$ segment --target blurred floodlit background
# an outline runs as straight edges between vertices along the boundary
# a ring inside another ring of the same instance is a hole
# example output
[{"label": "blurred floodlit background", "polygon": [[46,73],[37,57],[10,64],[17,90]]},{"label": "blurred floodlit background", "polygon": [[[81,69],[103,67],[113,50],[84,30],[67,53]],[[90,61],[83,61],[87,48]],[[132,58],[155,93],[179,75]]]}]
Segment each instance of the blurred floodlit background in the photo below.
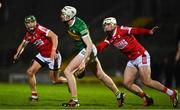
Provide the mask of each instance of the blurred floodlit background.
[{"label": "blurred floodlit background", "polygon": [[[158,80],[162,82],[168,86],[179,86],[180,71],[178,70],[179,62],[175,62],[174,59],[177,49],[177,44],[180,34],[180,15],[178,11],[180,8],[180,0],[110,0],[50,0],[0,0],[0,69],[0,82],[26,82],[27,78],[26,74],[26,70],[28,67],[32,58],[36,55],[37,51],[32,44],[28,46],[22,55],[21,60],[16,64],[12,64],[12,58],[16,51],[17,47],[21,41],[24,33],[25,33],[24,21],[24,17],[30,14],[34,14],[40,24],[53,30],[59,37],[59,45],[58,49],[60,50],[63,60],[61,69],[62,71],[68,62],[76,52],[74,49],[72,42],[70,38],[68,38],[64,24],[60,20],[60,10],[66,5],[70,5],[76,7],[77,11],[77,15],[85,21],[90,29],[92,40],[96,44],[104,39],[104,36],[102,28],[102,21],[105,17],[112,16],[117,17],[118,24],[123,25],[130,26],[151,28],[156,25],[160,27],[159,31],[153,36],[136,36],[139,41],[149,52],[151,56],[152,72],[152,78]],[[127,58],[123,55],[116,49],[110,46],[104,53],[98,55],[104,69],[109,75],[121,78],[127,61]],[[37,78],[38,82],[49,83],[48,75],[46,67],[37,74]],[[87,76],[91,76],[93,74],[87,71]]]}]

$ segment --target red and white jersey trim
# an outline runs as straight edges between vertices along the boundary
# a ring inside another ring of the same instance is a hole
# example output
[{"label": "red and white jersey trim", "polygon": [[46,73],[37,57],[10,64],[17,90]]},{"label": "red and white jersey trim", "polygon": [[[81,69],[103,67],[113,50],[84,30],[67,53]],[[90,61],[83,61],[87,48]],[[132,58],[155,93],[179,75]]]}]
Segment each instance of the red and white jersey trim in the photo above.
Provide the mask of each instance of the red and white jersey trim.
[{"label": "red and white jersey trim", "polygon": [[39,24],[38,29],[39,29],[45,33],[46,33],[46,36],[48,36],[50,30],[40,25]]}]

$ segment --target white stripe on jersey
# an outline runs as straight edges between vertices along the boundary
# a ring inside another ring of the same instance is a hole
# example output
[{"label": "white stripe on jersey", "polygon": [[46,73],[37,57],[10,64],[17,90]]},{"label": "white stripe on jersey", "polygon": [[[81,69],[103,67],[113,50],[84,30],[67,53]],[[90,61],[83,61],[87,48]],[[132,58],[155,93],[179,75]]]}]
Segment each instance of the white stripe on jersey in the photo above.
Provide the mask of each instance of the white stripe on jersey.
[{"label": "white stripe on jersey", "polygon": [[132,27],[127,27],[121,26],[121,30],[122,29],[128,30],[128,34],[130,34]]},{"label": "white stripe on jersey", "polygon": [[51,30],[47,30],[46,35],[47,37],[48,35],[50,31]]},{"label": "white stripe on jersey", "polygon": [[132,27],[131,26],[128,30],[128,34],[132,33],[131,32]]},{"label": "white stripe on jersey", "polygon": [[105,39],[104,42],[108,43],[109,44],[111,43],[109,41]]},{"label": "white stripe on jersey", "polygon": [[47,34],[45,35],[47,36],[50,30],[40,25],[39,24],[38,29],[39,29]]},{"label": "white stripe on jersey", "polygon": [[85,34],[87,35],[82,36],[82,38],[89,37],[89,34]]},{"label": "white stripe on jersey", "polygon": [[116,27],[114,32],[112,36],[116,36],[115,35],[117,31],[117,27]]}]

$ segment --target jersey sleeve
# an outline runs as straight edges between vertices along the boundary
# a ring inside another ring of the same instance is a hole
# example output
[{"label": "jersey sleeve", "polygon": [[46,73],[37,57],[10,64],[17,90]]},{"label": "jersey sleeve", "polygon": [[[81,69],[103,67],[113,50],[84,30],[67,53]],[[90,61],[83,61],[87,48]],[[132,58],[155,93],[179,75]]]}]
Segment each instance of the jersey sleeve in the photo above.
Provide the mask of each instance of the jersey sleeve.
[{"label": "jersey sleeve", "polygon": [[79,31],[81,38],[83,38],[89,36],[89,31],[86,24],[83,22],[80,27],[79,30]]},{"label": "jersey sleeve", "polygon": [[50,30],[40,25],[39,24],[38,28],[43,35],[48,36],[48,34]]},{"label": "jersey sleeve", "polygon": [[29,42],[31,37],[27,34],[29,33],[26,33],[23,38],[23,42],[28,41]]},{"label": "jersey sleeve", "polygon": [[148,29],[143,28],[139,28],[127,27],[121,26],[121,31],[122,29],[124,33],[129,34],[141,35],[142,34],[150,34],[150,30]]},{"label": "jersey sleeve", "polygon": [[150,30],[149,29],[141,28],[132,28],[130,32],[130,34],[134,34],[138,35],[143,34],[150,34]]},{"label": "jersey sleeve", "polygon": [[120,28],[123,33],[126,34],[130,34],[131,32],[132,27],[122,26]]},{"label": "jersey sleeve", "polygon": [[110,42],[108,38],[108,36],[104,41],[100,42],[96,47],[98,52],[102,52],[105,48],[109,46]]}]

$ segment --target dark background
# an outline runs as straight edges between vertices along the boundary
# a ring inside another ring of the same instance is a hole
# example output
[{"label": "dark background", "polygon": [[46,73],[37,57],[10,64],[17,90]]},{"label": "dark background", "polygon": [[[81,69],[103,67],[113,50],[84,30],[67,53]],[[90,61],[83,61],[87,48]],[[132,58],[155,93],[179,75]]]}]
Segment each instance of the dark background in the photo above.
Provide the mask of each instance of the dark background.
[{"label": "dark background", "polygon": [[[21,41],[23,36],[25,32],[24,21],[25,16],[32,14],[36,16],[38,23],[50,29],[56,33],[59,37],[59,46],[58,48],[61,52],[63,59],[62,69],[66,64],[74,53],[76,52],[73,47],[72,42],[67,36],[66,29],[64,25],[60,20],[60,10],[66,5],[70,5],[76,7],[77,11],[77,15],[86,22],[90,30],[92,39],[95,44],[96,44],[104,39],[104,35],[102,29],[102,23],[103,19],[107,17],[112,16],[117,18],[118,24],[123,25],[129,26],[151,28],[156,25],[159,26],[159,30],[155,35],[151,36],[136,36],[139,41],[149,52],[151,56],[152,70],[152,77],[165,83],[170,86],[174,85],[174,86],[178,85],[178,79],[180,73],[176,67],[180,65],[176,63],[175,64],[174,59],[177,48],[177,43],[179,35],[180,21],[180,16],[179,12],[180,8],[180,0],[108,0],[41,0],[1,0],[2,6],[0,9],[0,81],[9,81],[9,77],[13,74],[22,73],[24,74],[31,60],[37,52],[35,48],[31,45],[27,47],[22,56],[20,61],[16,64],[12,64],[12,58],[16,51],[17,47]],[[120,75],[123,73],[127,60],[127,58],[123,55],[116,49],[110,46],[103,54],[99,54],[100,59],[103,67],[110,75]],[[174,78],[171,76],[175,76]]]}]

